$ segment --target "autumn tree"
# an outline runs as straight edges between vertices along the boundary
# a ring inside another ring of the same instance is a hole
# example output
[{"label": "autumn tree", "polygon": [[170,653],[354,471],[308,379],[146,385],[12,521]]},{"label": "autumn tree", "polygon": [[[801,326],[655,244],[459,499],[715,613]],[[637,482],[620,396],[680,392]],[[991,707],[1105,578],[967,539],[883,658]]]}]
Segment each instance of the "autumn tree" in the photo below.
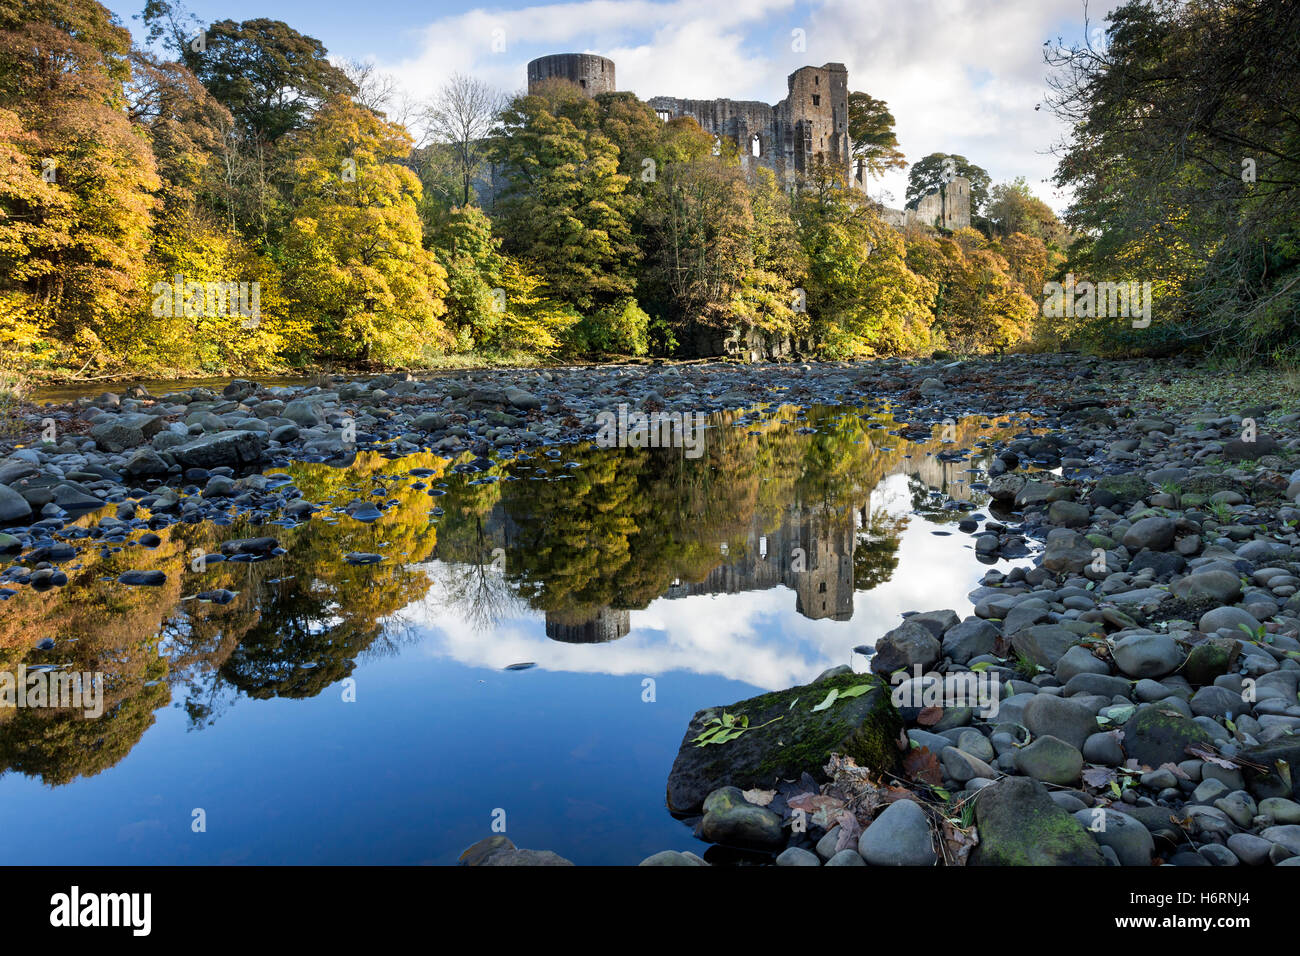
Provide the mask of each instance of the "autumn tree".
[{"label": "autumn tree", "polygon": [[116,332],[115,322],[139,303],[159,180],[148,142],[136,135],[124,110],[124,85],[130,76],[130,36],[104,7],[92,0],[19,0],[0,9],[0,123],[6,127],[4,178],[0,183],[0,279],[5,314],[35,315],[49,335],[70,346],[78,359],[96,360]]},{"label": "autumn tree", "polygon": [[411,361],[431,349],[445,348],[450,340],[440,319],[444,312],[445,271],[432,252],[423,247],[419,214],[420,184],[414,173],[399,163],[410,151],[408,134],[347,99],[332,100],[317,113],[310,128],[294,137],[293,198],[295,211],[286,240],[285,283],[290,294],[315,322],[315,335],[325,353],[365,361]]},{"label": "autumn tree", "polygon": [[640,255],[633,240],[631,221],[637,204],[628,191],[629,177],[618,172],[619,150],[601,133],[579,129],[571,120],[551,113],[543,96],[518,96],[501,115],[500,135],[493,142],[493,159],[501,166],[506,185],[498,201],[498,217],[505,239],[505,249],[536,268],[554,296],[584,312],[600,309],[632,295],[635,287],[633,267]]}]

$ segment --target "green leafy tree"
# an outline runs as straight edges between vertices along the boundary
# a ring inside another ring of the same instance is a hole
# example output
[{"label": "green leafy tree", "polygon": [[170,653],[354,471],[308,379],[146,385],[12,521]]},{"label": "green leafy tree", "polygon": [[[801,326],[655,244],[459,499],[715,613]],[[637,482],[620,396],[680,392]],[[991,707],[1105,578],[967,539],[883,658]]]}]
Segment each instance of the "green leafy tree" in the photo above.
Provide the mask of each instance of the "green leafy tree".
[{"label": "green leafy tree", "polygon": [[851,92],[848,98],[848,130],[852,145],[852,155],[869,176],[879,176],[893,168],[904,168],[906,163],[894,130],[895,120],[885,101],[877,99],[864,92]]},{"label": "green leafy tree", "polygon": [[571,309],[544,296],[545,283],[516,260],[499,252],[501,240],[493,236],[491,220],[476,206],[450,210],[430,237],[447,275],[447,321],[461,348],[483,347],[500,351],[523,350],[545,353],[557,348],[566,330],[578,319]]},{"label": "green leafy tree", "polygon": [[825,354],[832,357],[881,355],[917,349],[928,343],[933,287],[907,267],[902,236],[880,218],[872,204],[857,193],[822,182],[803,192],[797,215],[808,264],[806,303],[813,331]]},{"label": "green leafy tree", "polygon": [[639,257],[630,226],[637,204],[628,189],[629,177],[618,172],[619,149],[602,133],[580,130],[570,119],[550,113],[546,99],[536,95],[516,98],[501,115],[501,134],[493,144],[494,159],[501,167],[507,184],[496,206],[509,253],[520,257],[543,276],[552,295],[584,312],[610,305],[634,293],[634,265]]},{"label": "green leafy tree", "polygon": [[938,188],[948,181],[949,173],[968,179],[970,183],[970,202],[972,216],[982,212],[988,200],[991,179],[986,170],[970,162],[962,155],[934,152],[921,159],[910,168],[906,193],[906,201],[911,204],[930,191]]},{"label": "green leafy tree", "polygon": [[296,31],[281,21],[260,18],[241,22],[223,20],[211,24],[203,31],[204,48],[200,51],[187,44],[181,52],[185,64],[253,139],[270,144],[291,131],[302,129],[317,109],[329,99],[354,94],[356,89],[343,70],[331,64],[321,42]]},{"label": "green leafy tree", "polygon": [[1054,181],[1074,194],[1065,221],[1088,237],[1071,250],[1069,270],[1095,281],[1149,281],[1155,293],[1151,328],[1133,329],[1128,322],[1105,318],[1076,324],[1078,338],[1101,349],[1159,351],[1199,347],[1247,358],[1274,357],[1290,363],[1300,357],[1300,149],[1300,76],[1293,66],[1300,58],[1300,8],[1278,0],[1204,0],[1183,4],[1157,0],[1131,0],[1110,12],[1104,42],[1048,49],[1054,91],[1049,104],[1069,128]]},{"label": "green leafy tree", "polygon": [[985,217],[991,222],[993,235],[1004,237],[1019,232],[1059,247],[1067,246],[1069,233],[1049,205],[1033,194],[1022,176],[1013,181],[992,186],[990,199],[985,211]]}]

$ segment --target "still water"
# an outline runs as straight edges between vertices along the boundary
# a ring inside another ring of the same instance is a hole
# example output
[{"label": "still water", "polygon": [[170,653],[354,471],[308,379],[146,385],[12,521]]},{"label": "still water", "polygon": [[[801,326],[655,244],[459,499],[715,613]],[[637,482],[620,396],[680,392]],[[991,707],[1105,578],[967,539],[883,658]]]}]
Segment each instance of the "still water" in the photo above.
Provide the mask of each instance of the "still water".
[{"label": "still water", "polygon": [[[704,456],[692,460],[678,450],[571,447],[530,452],[478,474],[431,454],[394,458],[363,452],[348,469],[302,463],[286,470],[305,498],[327,508],[306,521],[232,513],[229,524],[172,524],[154,547],[79,540],[66,587],[38,593],[26,587],[0,606],[0,671],[45,664],[105,674],[105,713],[96,720],[65,711],[0,709],[0,864],[448,864],[502,818],[516,846],[552,850],[580,864],[632,864],[661,849],[705,849],[664,807],[665,782],[689,719],[696,710],[807,681],[828,666],[869,663],[851,650],[898,624],[902,611],[947,608],[969,615],[967,595],[983,571],[957,521],[969,513],[990,514],[976,483],[988,439],[1022,432],[1021,423],[970,418],[923,441],[905,441],[886,411],[770,408],[711,418]],[[219,563],[193,571],[191,554],[215,551],[224,539],[273,534],[287,553],[254,563]],[[165,570],[161,587],[123,587],[116,577],[130,568]],[[383,505],[383,517],[367,524],[342,513],[358,497]],[[342,560],[349,551],[381,554],[382,563],[357,566]],[[195,596],[218,588],[236,593],[225,605]]]}]

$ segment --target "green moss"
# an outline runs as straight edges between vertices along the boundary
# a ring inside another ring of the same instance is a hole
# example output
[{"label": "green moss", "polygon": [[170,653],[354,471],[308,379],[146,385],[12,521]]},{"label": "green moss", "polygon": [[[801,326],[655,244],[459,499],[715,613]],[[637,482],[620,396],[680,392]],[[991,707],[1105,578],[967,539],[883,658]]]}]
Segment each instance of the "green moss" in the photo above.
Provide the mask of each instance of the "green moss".
[{"label": "green moss", "polygon": [[1053,862],[1060,858],[1067,857],[1078,851],[1081,840],[1092,842],[1077,820],[1064,811],[1054,812],[1046,808],[1033,807],[1019,817],[1019,830],[1015,841],[1000,840],[994,851],[984,860],[987,864],[1015,866],[1035,866]]},{"label": "green moss", "polygon": [[[1218,492],[1228,490],[1245,494],[1246,490],[1242,484],[1229,476],[1220,474],[1195,475],[1187,478],[1183,481],[1185,492],[1195,495],[1202,495],[1207,498]],[[1189,506],[1184,494],[1184,507]]]},{"label": "green moss", "polygon": [[1151,486],[1143,477],[1133,474],[1123,475],[1103,476],[1097,480],[1095,487],[1108,492],[1113,495],[1119,500],[1126,503],[1132,503],[1146,496],[1151,491]]},{"label": "green moss", "polygon": [[[781,720],[730,743],[711,748],[720,751],[710,767],[721,770],[731,762],[726,751],[750,736],[749,745],[758,741],[750,735],[761,735],[765,740],[764,752],[756,767],[759,776],[791,776],[806,771],[818,777],[830,753],[839,752],[851,757],[861,766],[893,771],[898,766],[899,752],[895,743],[903,729],[902,719],[890,699],[888,685],[874,675],[850,674],[759,696],[724,708],[731,713],[749,715],[751,725],[761,724],[780,716]],[[812,712],[812,708],[823,701],[831,689],[844,690],[866,683],[879,687],[859,697],[835,701],[826,711]]]}]

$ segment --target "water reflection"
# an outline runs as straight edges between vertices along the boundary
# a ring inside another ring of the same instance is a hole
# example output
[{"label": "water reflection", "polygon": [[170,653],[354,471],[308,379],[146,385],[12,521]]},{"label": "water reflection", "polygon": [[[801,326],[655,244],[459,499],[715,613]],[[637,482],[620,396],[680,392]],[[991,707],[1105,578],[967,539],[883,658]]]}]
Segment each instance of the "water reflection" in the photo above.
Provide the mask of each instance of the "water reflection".
[{"label": "water reflection", "polygon": [[[423,640],[422,653],[446,656],[461,664],[495,667],[532,659],[553,670],[609,674],[650,674],[682,670],[774,687],[809,678],[808,667],[842,657],[843,631],[829,638],[826,623],[853,620],[865,592],[886,627],[901,610],[936,604],[935,578],[947,564],[957,595],[969,589],[974,568],[953,566],[966,538],[933,538],[929,531],[985,503],[971,488],[972,460],[952,453],[1017,430],[971,418],[921,441],[905,441],[884,413],[773,408],[712,419],[703,458],[687,459],[680,451],[574,448],[537,452],[477,472],[428,453],[395,460],[365,452],[347,469],[300,463],[287,471],[305,498],[327,509],[300,523],[269,513],[244,514],[223,525],[178,523],[159,529],[155,547],[89,535],[100,516],[87,515],[62,534],[79,548],[65,587],[39,592],[27,587],[0,605],[0,669],[50,664],[105,674],[105,712],[97,721],[68,712],[0,709],[0,767],[56,785],[95,775],[123,760],[169,703],[182,708],[191,731],[209,727],[241,699],[312,699],[373,661],[405,653]],[[225,539],[277,536],[287,553],[267,560],[214,562],[194,571],[193,555],[217,552]],[[894,581],[902,541],[908,535],[923,562],[917,578]],[[163,570],[167,581],[161,587],[124,587],[116,579],[128,569]],[[384,514],[371,523],[349,517],[346,506],[357,501],[376,503]],[[380,563],[355,565],[342,560],[351,551],[379,554]]]}]

